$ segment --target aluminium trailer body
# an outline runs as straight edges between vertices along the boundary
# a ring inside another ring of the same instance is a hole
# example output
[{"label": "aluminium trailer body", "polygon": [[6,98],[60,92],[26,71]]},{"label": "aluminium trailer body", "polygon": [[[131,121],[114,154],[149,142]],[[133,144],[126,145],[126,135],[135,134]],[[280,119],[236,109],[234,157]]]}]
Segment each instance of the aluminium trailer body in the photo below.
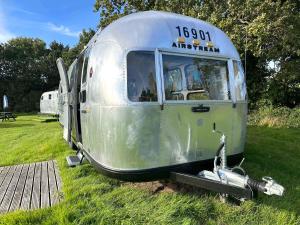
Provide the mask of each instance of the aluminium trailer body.
[{"label": "aluminium trailer body", "polygon": [[40,102],[40,113],[43,114],[51,115],[55,116],[59,115],[58,108],[58,91],[56,90],[53,91],[45,92],[41,95]]},{"label": "aluminium trailer body", "polygon": [[218,137],[211,132],[213,123],[217,124],[219,129],[226,132],[228,161],[234,163],[240,159],[244,150],[247,110],[246,90],[244,74],[238,52],[226,34],[211,24],[189,17],[171,13],[151,11],[131,14],[115,21],[103,30],[96,33],[84,50],[73,63],[67,72],[61,59],[57,61],[62,83],[69,92],[67,110],[68,120],[67,141],[75,143],[91,163],[102,172],[108,175],[127,180],[150,180],[169,176],[170,172],[196,171],[212,162],[218,145]]}]

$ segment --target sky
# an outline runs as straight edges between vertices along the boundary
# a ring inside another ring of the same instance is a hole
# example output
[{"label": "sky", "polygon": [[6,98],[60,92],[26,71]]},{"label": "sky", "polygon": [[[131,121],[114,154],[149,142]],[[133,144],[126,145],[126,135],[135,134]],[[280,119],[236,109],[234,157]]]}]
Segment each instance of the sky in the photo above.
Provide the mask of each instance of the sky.
[{"label": "sky", "polygon": [[75,45],[79,40],[79,35],[82,29],[87,29],[89,28],[96,29],[98,23],[100,18],[99,13],[93,12],[93,7],[95,0],[0,0],[0,42],[5,42],[10,39],[16,37],[26,37],[39,38],[45,41],[49,47],[49,44],[54,40],[55,40],[71,47]]}]

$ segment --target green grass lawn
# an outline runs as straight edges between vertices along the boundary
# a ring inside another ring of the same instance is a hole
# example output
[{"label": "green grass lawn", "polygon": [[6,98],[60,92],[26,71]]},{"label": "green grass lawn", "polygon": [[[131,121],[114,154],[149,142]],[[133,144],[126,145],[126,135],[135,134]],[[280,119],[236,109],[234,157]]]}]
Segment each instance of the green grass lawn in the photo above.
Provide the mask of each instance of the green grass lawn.
[{"label": "green grass lawn", "polygon": [[155,194],[149,190],[108,178],[96,172],[94,168],[87,163],[79,167],[73,168],[68,168],[65,157],[74,153],[62,139],[62,130],[58,122],[44,122],[42,117],[26,115],[17,117],[17,122],[0,122],[0,166],[40,161],[54,159],[58,161],[63,183],[64,200],[54,207],[32,211],[17,211],[0,216],[0,224],[89,224],[197,224],[300,224],[300,129],[280,129],[261,127],[248,127],[246,150],[246,159],[243,165],[252,177],[260,178],[264,175],[272,176],[287,189],[283,197],[260,195],[255,201],[246,201],[239,206],[220,202],[217,195],[213,193],[200,194],[195,192],[160,192]]}]

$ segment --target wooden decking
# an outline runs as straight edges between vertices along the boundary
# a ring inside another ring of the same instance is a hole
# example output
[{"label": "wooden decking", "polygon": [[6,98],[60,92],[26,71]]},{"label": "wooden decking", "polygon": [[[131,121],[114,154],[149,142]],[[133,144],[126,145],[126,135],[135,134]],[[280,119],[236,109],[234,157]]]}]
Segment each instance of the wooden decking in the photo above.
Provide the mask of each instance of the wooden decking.
[{"label": "wooden decking", "polygon": [[20,209],[26,210],[49,207],[59,202],[60,201],[61,181],[58,168],[55,159],[50,161],[41,162],[12,166],[0,167],[0,213],[4,213]]}]

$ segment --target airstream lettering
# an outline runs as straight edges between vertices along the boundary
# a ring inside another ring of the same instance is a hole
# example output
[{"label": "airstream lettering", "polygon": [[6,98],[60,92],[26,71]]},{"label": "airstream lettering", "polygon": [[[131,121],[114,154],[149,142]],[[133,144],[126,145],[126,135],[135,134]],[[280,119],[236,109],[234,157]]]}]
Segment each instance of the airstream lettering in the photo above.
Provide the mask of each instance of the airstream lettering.
[{"label": "airstream lettering", "polygon": [[64,113],[67,119],[65,124],[66,132],[64,136],[71,144],[75,144],[87,159],[104,173],[123,179],[136,180],[147,180],[167,176],[172,171],[195,171],[211,162],[218,146],[218,138],[211,132],[213,122],[227,135],[227,150],[229,157],[229,163],[236,163],[242,156],[245,138],[247,106],[244,74],[239,56],[234,46],[225,33],[212,25],[203,21],[180,15],[162,12],[143,12],[129,15],[114,22],[101,31],[98,31],[83,51],[73,63],[67,73],[61,59],[57,61],[60,72],[62,89],[68,91],[66,102],[70,103]]},{"label": "airstream lettering", "polygon": [[220,51],[220,49],[218,48],[209,47],[205,46],[201,46],[189,44],[185,44],[173,42],[172,47],[186,49],[191,49],[201,51],[212,52],[219,53]]}]

